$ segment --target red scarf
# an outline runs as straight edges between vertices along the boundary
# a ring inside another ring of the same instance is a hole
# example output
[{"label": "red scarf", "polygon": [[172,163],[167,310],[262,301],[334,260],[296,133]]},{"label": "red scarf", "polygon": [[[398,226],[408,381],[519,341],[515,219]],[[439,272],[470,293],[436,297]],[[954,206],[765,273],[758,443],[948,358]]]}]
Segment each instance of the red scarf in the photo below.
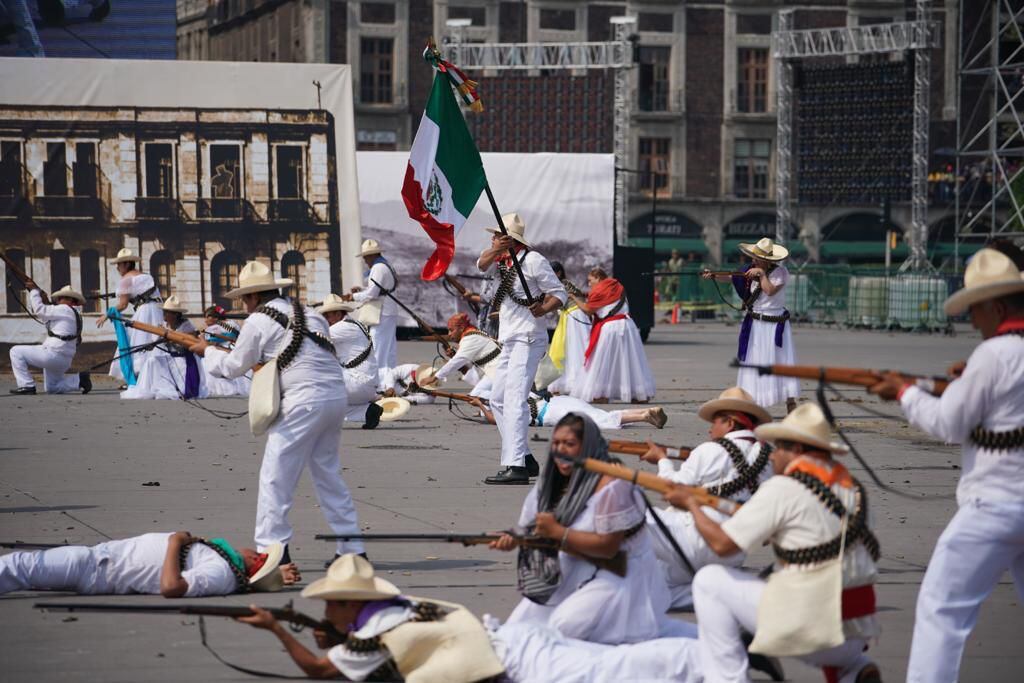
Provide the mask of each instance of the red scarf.
[{"label": "red scarf", "polygon": [[265,564],[268,557],[268,553],[258,553],[256,559],[251,564],[247,573],[249,577],[254,576]]},{"label": "red scarf", "polygon": [[[618,302],[624,295],[624,288],[620,282],[613,278],[607,278],[602,280],[590,290],[587,300],[587,305],[595,310],[608,305]],[[596,321],[592,325],[588,347],[585,352],[584,367],[588,366],[598,343],[602,327],[607,323],[617,320],[624,319],[628,316],[624,313],[619,313]]]},{"label": "red scarf", "polygon": [[1017,318],[1010,318],[1004,321],[997,327],[996,334],[999,335],[1020,330],[1024,330],[1024,317],[1019,317]]},{"label": "red scarf", "polygon": [[[497,258],[497,262],[502,264],[509,268],[514,267],[512,257],[506,249],[502,256]],[[522,244],[516,243],[514,248],[514,252],[516,255],[516,260],[521,263],[523,259],[522,253],[526,251],[526,247]]]}]

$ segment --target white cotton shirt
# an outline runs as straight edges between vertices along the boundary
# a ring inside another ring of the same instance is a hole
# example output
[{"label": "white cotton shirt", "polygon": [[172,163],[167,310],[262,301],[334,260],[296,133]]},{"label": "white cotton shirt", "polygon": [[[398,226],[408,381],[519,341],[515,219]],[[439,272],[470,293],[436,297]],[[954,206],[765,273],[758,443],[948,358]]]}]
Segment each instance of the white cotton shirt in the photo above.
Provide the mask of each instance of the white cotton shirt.
[{"label": "white cotton shirt", "polygon": [[780,288],[775,294],[769,296],[766,292],[762,291],[753,305],[754,312],[776,315],[781,314],[782,310],[786,308],[786,290],[785,286],[788,282],[789,276],[788,270],[783,265],[777,265],[768,276],[769,281]]},{"label": "white cotton shirt", "polygon": [[1018,503],[1024,501],[1024,449],[996,451],[979,448],[969,438],[970,432],[979,424],[987,431],[1004,432],[1024,427],[1024,338],[1014,335],[1006,335],[985,340],[974,350],[961,377],[950,384],[941,397],[936,397],[912,385],[902,393],[900,402],[906,416],[913,425],[943,441],[962,445],[962,472],[957,489],[957,501],[960,506],[979,499],[991,502]]},{"label": "white cotton shirt", "polygon": [[[706,487],[728,483],[737,477],[738,473],[727,451],[720,445],[711,440],[693,449],[687,459],[681,463],[678,470],[671,459],[663,459],[658,462],[658,476],[682,485]],[[752,466],[760,453],[760,448],[752,431],[743,429],[731,432],[725,437],[738,446],[744,454],[748,465]],[[731,498],[741,502],[749,498],[749,490],[745,489]],[[763,482],[771,476],[772,470],[770,466],[766,466],[759,477],[759,482]]]},{"label": "white cotton shirt", "polygon": [[[474,363],[492,353],[499,348],[498,344],[488,336],[481,334],[468,334],[463,336],[458,345],[455,355],[443,366],[437,371],[436,376],[440,382],[446,379],[453,373],[463,368],[469,369],[476,367]],[[497,356],[483,368],[487,375],[486,368],[497,363]]]},{"label": "white cotton shirt", "polygon": [[[92,552],[96,555],[100,566],[98,578],[103,593],[120,594],[160,594],[160,577],[171,533],[159,532],[93,545]],[[196,597],[233,594],[236,589],[236,581],[233,573],[227,562],[213,550],[201,544],[190,545],[182,576],[188,584],[188,589],[184,597]]]},{"label": "white cotton shirt", "polygon": [[[348,649],[344,643],[328,649],[327,657],[338,671],[349,681],[364,681],[372,673],[391,658],[390,654],[384,649],[371,652],[354,652]],[[415,614],[410,606],[395,605],[383,609],[371,616],[363,627],[352,634],[361,639],[371,638],[387,632],[411,620]]]},{"label": "white cotton shirt", "polygon": [[[509,296],[502,302],[499,317],[499,330],[498,341],[504,344],[508,341],[525,341],[530,342],[543,336],[546,340],[547,330],[545,317],[535,318],[529,308],[515,303]],[[525,256],[517,255],[534,300],[542,300],[544,295],[551,294],[565,304],[568,298],[565,288],[554,273],[547,259],[535,251],[526,251]],[[525,294],[518,275],[515,276],[510,293],[520,299],[525,299]],[[496,262],[483,272],[491,275],[498,273]]]},{"label": "white cotton shirt", "polygon": [[[350,362],[362,353],[370,345],[370,339],[357,322],[346,318],[330,326],[330,339],[334,344],[338,360],[343,364]],[[373,353],[358,367],[362,368],[364,364],[371,362],[373,358]]]},{"label": "white cotton shirt", "polygon": [[[282,396],[282,410],[287,410],[294,406],[345,398],[344,380],[341,366],[336,356],[321,348],[308,338],[304,338],[299,351],[292,363],[280,373]],[[231,353],[208,346],[205,355],[205,364],[212,375],[226,379],[234,379],[243,375],[255,365],[277,357],[287,346],[292,336],[292,330],[283,328],[266,314],[252,314],[247,320]],[[330,329],[326,319],[307,306],[305,312],[308,330],[330,338]],[[292,318],[292,305],[288,300],[278,297],[266,304]]]},{"label": "white cotton shirt", "polygon": [[398,311],[397,304],[380,289],[373,281],[379,284],[389,291],[395,289],[396,283],[391,271],[385,263],[379,261],[371,266],[368,274],[366,287],[361,291],[353,293],[352,297],[355,302],[362,303],[379,300],[381,307],[381,316],[396,316]]},{"label": "white cotton shirt", "polygon": [[[47,328],[55,334],[63,336],[72,336],[78,333],[78,318],[80,314],[74,307],[64,304],[43,304],[39,289],[31,289],[29,293],[29,308],[33,315],[47,324]],[[41,346],[60,355],[73,355],[77,347],[76,340],[64,341],[48,335]]]},{"label": "white cotton shirt", "polygon": [[[148,291],[155,286],[155,282],[150,274],[143,273],[135,275],[126,275],[122,277],[117,286],[116,293],[119,296],[126,296],[133,298],[142,294]],[[149,297],[157,299],[161,298],[161,293],[158,288],[150,293]]]}]

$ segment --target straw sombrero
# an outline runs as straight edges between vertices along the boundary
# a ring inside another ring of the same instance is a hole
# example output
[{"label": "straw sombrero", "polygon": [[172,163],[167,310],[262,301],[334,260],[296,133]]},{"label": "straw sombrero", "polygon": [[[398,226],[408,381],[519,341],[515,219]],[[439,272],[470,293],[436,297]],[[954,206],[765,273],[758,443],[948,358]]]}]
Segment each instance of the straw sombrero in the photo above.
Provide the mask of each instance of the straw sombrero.
[{"label": "straw sombrero", "polygon": [[739,249],[745,254],[751,257],[761,259],[768,261],[781,261],[785,259],[789,256],[789,252],[786,248],[776,244],[769,237],[765,237],[752,244],[748,243],[743,243],[739,244]]},{"label": "straw sombrero", "polygon": [[[525,231],[526,227],[524,222],[521,218],[518,213],[510,213],[502,216],[502,222],[509,237],[522,244],[528,247],[531,245],[525,240]],[[496,234],[501,234],[500,228],[496,227],[487,227],[486,231]]]},{"label": "straw sombrero", "polygon": [[262,567],[249,578],[250,591],[273,592],[280,590],[284,585],[283,578],[278,570],[284,553],[284,545],[280,543],[275,543],[266,548],[267,557]]},{"label": "straw sombrero", "polygon": [[186,313],[187,309],[176,295],[171,295],[163,302],[162,309],[166,311],[182,313]]},{"label": "straw sombrero", "polygon": [[987,248],[979,251],[974,255],[968,264],[964,274],[964,287],[953,294],[945,301],[944,308],[947,315],[958,315],[964,313],[970,306],[983,301],[1016,293],[1024,292],[1024,276],[1011,259],[997,250]]},{"label": "straw sombrero", "polygon": [[343,300],[340,296],[330,293],[324,300],[321,305],[316,309],[318,313],[322,314],[330,312],[340,311],[349,312],[356,310],[360,304]]},{"label": "straw sombrero", "polygon": [[302,591],[301,596],[305,598],[328,600],[365,601],[387,600],[399,596],[400,590],[390,582],[375,576],[373,568],[369,561],[356,554],[349,553],[336,558],[328,569],[325,577],[313,582]]},{"label": "straw sombrero", "polygon": [[422,388],[430,388],[435,387],[438,383],[436,376],[436,370],[430,364],[422,364],[417,367],[414,375],[416,385]]},{"label": "straw sombrero", "polygon": [[109,263],[115,264],[125,262],[139,262],[139,257],[130,248],[121,248],[114,259],[110,259]]},{"label": "straw sombrero", "polygon": [[384,410],[379,419],[383,422],[393,421],[397,420],[409,412],[411,408],[411,403],[406,399],[399,397],[385,397],[374,402]]},{"label": "straw sombrero", "polygon": [[380,254],[382,253],[382,249],[378,241],[371,239],[367,239],[362,242],[360,254],[358,255],[361,257]]},{"label": "straw sombrero", "polygon": [[733,411],[747,414],[754,418],[758,424],[764,424],[772,421],[772,417],[766,410],[756,403],[751,395],[740,387],[732,387],[722,391],[718,398],[705,403],[699,408],[698,417],[710,423],[716,413],[724,411]]},{"label": "straw sombrero", "polygon": [[72,289],[69,285],[65,285],[65,286],[53,292],[50,296],[51,301],[55,301],[59,298],[64,297],[75,299],[81,304],[85,304],[85,297],[77,291]]},{"label": "straw sombrero", "polygon": [[254,261],[249,261],[242,269],[239,275],[239,287],[228,292],[225,296],[232,299],[239,298],[246,294],[264,291],[276,290],[293,285],[293,280],[285,278],[279,279],[275,278],[273,273],[267,265]]},{"label": "straw sombrero", "polygon": [[761,425],[755,429],[755,435],[760,441],[773,442],[780,440],[796,442],[839,455],[846,454],[849,448],[832,440],[832,430],[820,407],[814,403],[804,403],[788,414],[782,421]]}]

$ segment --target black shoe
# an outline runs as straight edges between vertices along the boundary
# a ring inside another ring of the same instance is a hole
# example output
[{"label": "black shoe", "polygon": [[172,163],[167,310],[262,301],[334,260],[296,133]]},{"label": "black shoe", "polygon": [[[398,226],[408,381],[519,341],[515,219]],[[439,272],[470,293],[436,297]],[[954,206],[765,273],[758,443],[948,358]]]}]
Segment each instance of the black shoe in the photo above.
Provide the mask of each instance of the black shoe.
[{"label": "black shoe", "polygon": [[[336,553],[334,557],[326,562],[324,566],[327,570],[338,558],[342,557],[342,554]],[[358,556],[362,557],[365,560],[369,561],[366,552],[361,552],[363,553],[358,553]]]},{"label": "black shoe", "polygon": [[540,469],[538,462],[531,453],[527,453],[525,460],[525,468],[530,477],[535,477],[539,475]]},{"label": "black shoe", "polygon": [[484,484],[497,485],[529,485],[529,475],[526,467],[519,467],[511,466],[503,469],[495,475],[488,477],[484,480]]},{"label": "black shoe", "polygon": [[20,395],[33,395],[37,394],[35,386],[30,386],[28,387],[19,387],[15,389],[10,390],[9,394]]},{"label": "black shoe", "polygon": [[370,402],[366,411],[364,424],[362,425],[362,429],[374,429],[380,424],[380,417],[384,414],[384,409],[376,403]]},{"label": "black shoe", "polygon": [[[774,681],[785,681],[785,675],[780,661],[778,658],[766,656],[761,654],[753,654],[748,652],[748,668],[765,673]],[[753,635],[745,631],[741,631],[741,638],[746,648],[749,647],[753,640]]]},{"label": "black shoe", "polygon": [[282,565],[288,564],[292,561],[290,557],[289,546],[285,543],[283,554],[281,560],[279,564]]},{"label": "black shoe", "polygon": [[93,385],[92,384],[90,374],[87,370],[79,373],[80,387],[82,394],[88,394],[91,390]]}]

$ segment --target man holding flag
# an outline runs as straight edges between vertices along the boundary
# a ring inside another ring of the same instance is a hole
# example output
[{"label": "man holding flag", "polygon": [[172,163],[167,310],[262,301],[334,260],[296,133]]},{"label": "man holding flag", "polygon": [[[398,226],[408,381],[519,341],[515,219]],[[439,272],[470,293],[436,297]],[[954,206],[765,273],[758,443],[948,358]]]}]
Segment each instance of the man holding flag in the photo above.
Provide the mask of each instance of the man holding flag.
[{"label": "man holding flag", "polygon": [[532,381],[548,341],[543,316],[563,305],[568,295],[545,258],[530,250],[524,238],[525,225],[516,213],[501,217],[489,188],[480,156],[452,91],[453,86],[472,110],[483,111],[473,83],[455,66],[444,60],[431,42],[423,56],[436,70],[433,86],[410,152],[402,193],[410,217],[419,222],[437,246],[420,273],[424,280],[435,280],[444,274],[454,255],[455,237],[485,190],[498,223],[491,246],[482,253],[477,266],[485,272],[498,268],[503,277],[502,286],[510,301],[501,308],[499,340],[503,345],[493,383],[491,404],[502,438],[501,471],[484,481],[489,484],[528,484],[531,471],[535,474],[538,468],[526,444],[530,416],[526,401]]}]

